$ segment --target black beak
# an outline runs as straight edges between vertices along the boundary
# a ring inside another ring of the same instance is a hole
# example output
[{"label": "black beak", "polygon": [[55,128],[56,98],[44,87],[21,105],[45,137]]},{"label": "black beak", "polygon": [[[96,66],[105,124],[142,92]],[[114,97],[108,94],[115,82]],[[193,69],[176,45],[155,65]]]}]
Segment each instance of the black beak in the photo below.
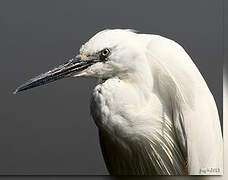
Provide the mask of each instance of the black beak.
[{"label": "black beak", "polygon": [[81,60],[81,56],[79,55],[74,58],[70,60],[64,64],[59,66],[60,67],[55,68],[32,79],[18,87],[13,93],[15,94],[18,92],[22,91],[39,86],[58,80],[64,78],[69,77],[73,75],[81,72],[86,69],[97,61],[95,57],[91,57],[86,60]]}]

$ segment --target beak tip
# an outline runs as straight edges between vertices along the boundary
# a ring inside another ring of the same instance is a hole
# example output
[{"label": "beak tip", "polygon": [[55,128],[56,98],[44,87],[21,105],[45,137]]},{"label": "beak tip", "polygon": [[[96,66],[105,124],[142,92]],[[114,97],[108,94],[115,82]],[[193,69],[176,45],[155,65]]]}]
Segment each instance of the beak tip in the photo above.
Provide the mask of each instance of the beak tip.
[{"label": "beak tip", "polygon": [[13,91],[14,96],[15,95],[19,92],[23,90],[21,87],[19,87],[17,88]]},{"label": "beak tip", "polygon": [[13,94],[16,95],[18,91],[18,87],[17,89],[13,91]]}]

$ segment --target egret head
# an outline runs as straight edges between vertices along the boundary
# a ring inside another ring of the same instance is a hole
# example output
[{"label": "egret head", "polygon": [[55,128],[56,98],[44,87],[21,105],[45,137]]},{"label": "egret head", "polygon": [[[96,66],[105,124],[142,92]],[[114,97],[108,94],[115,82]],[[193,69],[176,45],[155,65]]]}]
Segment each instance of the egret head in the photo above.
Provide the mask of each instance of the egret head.
[{"label": "egret head", "polygon": [[105,30],[98,33],[94,36],[80,48],[79,54],[72,59],[68,61],[64,64],[57,67],[30,80],[16,89],[14,93],[42,85],[64,78],[69,77],[77,77],[81,76],[94,77],[102,79],[106,79],[115,76],[122,77],[127,76],[130,72],[134,72],[141,64],[136,61],[136,57],[141,55],[140,50],[141,52],[142,47],[137,44],[133,43],[137,36],[133,31],[127,30],[120,30]]}]

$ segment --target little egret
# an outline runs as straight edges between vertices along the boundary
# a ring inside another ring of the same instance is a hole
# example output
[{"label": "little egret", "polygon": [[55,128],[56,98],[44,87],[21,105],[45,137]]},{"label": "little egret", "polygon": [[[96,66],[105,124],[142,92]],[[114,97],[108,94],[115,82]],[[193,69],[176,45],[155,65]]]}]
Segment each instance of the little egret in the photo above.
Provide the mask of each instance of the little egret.
[{"label": "little egret", "polygon": [[183,48],[178,44],[172,40],[157,35],[141,34],[131,30],[112,29],[114,30],[104,30],[98,33],[94,36],[80,48],[79,54],[64,64],[38,76],[30,80],[16,89],[15,93],[61,79],[67,77],[94,77],[99,79],[97,86],[93,89],[90,108],[92,116],[99,130],[100,145],[107,168],[110,174],[115,175],[202,175],[214,174],[218,175],[223,173],[223,143],[219,118],[216,105],[213,97],[207,85],[199,71]]}]

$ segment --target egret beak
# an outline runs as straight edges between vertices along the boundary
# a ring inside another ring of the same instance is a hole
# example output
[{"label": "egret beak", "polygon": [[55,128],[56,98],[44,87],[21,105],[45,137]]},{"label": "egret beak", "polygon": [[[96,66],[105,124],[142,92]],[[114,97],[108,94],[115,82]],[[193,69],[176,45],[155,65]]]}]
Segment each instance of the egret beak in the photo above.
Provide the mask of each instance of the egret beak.
[{"label": "egret beak", "polygon": [[80,55],[79,55],[74,58],[70,60],[64,64],[47,72],[35,77],[36,78],[31,79],[27,82],[18,87],[13,93],[15,94],[18,92],[22,91],[39,86],[55,81],[61,79],[72,76],[76,74],[81,74],[79,73],[86,69],[93,64],[98,61],[96,57],[92,56],[87,57],[87,59],[83,60],[82,60]]}]

